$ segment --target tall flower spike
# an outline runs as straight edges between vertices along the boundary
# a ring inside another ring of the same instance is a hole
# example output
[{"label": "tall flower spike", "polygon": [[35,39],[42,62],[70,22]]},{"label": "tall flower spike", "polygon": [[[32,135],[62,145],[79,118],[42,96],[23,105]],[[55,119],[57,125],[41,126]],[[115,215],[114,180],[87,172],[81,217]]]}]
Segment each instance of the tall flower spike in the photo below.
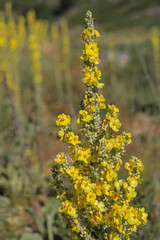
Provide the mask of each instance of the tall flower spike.
[{"label": "tall flower spike", "polygon": [[[58,134],[61,140],[65,141],[69,146],[69,157],[74,161],[71,167],[67,158],[63,152],[57,155],[55,160],[56,164],[52,170],[54,184],[57,190],[57,197],[60,198],[61,206],[59,210],[67,224],[73,239],[79,239],[94,240],[98,239],[119,240],[130,239],[130,235],[137,230],[137,226],[141,224],[146,224],[147,220],[147,215],[144,208],[135,208],[130,205],[131,200],[136,197],[135,187],[142,181],[140,175],[143,170],[143,164],[141,160],[133,156],[123,165],[128,172],[128,177],[125,179],[118,179],[118,172],[122,163],[121,159],[127,145],[131,143],[131,134],[127,132],[118,133],[121,125],[118,115],[120,110],[114,105],[108,105],[106,112],[105,119],[101,120],[100,111],[106,108],[104,96],[98,90],[104,86],[100,83],[101,77],[101,73],[96,65],[100,62],[99,57],[99,50],[95,38],[101,37],[98,31],[94,29],[94,24],[91,11],[87,11],[85,20],[86,26],[81,35],[84,41],[84,47],[81,58],[84,62],[83,76],[82,80],[85,84],[87,89],[82,102],[82,109],[78,112],[77,124],[80,128],[84,140],[81,142],[78,135],[69,129],[70,117],[64,114],[59,115],[56,122],[60,129]],[[63,183],[66,178],[69,184]]]}]

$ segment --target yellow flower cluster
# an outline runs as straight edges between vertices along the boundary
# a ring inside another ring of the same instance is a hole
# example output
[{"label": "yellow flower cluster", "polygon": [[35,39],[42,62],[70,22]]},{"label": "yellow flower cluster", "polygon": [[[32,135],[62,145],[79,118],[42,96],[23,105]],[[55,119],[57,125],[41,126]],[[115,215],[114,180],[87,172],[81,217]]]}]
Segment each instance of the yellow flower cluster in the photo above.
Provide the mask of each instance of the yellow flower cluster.
[{"label": "yellow flower cluster", "polygon": [[[118,179],[118,172],[122,163],[122,157],[125,151],[125,147],[131,143],[131,134],[127,132],[122,132],[121,134],[117,134],[121,126],[118,116],[120,110],[114,105],[108,105],[106,108],[104,96],[98,92],[102,86],[99,82],[101,73],[95,65],[100,62],[98,57],[99,51],[97,45],[93,40],[100,35],[94,28],[94,26],[91,12],[89,10],[86,15],[86,27],[82,33],[82,37],[85,42],[84,48],[81,59],[83,59],[85,66],[83,72],[84,75],[82,81],[86,84],[87,88],[85,95],[82,101],[82,108],[78,113],[77,123],[84,138],[83,142],[76,133],[69,131],[70,117],[64,114],[59,115],[56,124],[61,127],[58,134],[62,140],[69,144],[69,156],[72,160],[73,164],[69,164],[68,158],[63,152],[57,155],[55,161],[57,163],[52,170],[54,182],[57,189],[57,195],[60,199],[61,203],[60,211],[71,232],[73,239],[81,239],[90,240],[99,239],[118,240],[125,239],[129,240],[131,234],[137,230],[137,226],[141,224],[146,224],[147,220],[147,214],[144,208],[134,208],[130,202],[136,197],[136,193],[135,189],[141,181],[140,175],[143,170],[143,162],[135,157],[132,157],[123,165],[128,172],[128,176],[123,179]],[[102,122],[99,110],[107,108],[105,117]],[[64,179],[67,179],[69,184],[66,184]]]},{"label": "yellow flower cluster", "polygon": [[29,31],[29,47],[31,51],[32,70],[33,74],[33,81],[35,84],[43,82],[42,81],[42,73],[41,56],[41,46],[39,41],[40,35],[36,32],[39,26],[38,27],[39,23],[35,21],[35,14],[34,10],[32,10],[27,13],[27,19]]},{"label": "yellow flower cluster", "polygon": [[159,31],[158,27],[152,27],[151,36],[151,38],[153,49],[154,65],[155,75],[157,82],[158,82],[160,78],[159,74],[160,75],[159,65],[160,63],[160,46],[159,35]]},{"label": "yellow flower cluster", "polygon": [[12,15],[12,6],[9,2],[5,4],[5,11],[1,12],[0,21],[0,69],[1,75],[4,81],[4,75],[5,77],[6,83],[9,89],[10,90],[14,93],[15,101],[18,102],[19,100],[20,90],[19,61],[19,56],[18,56],[20,48],[19,49],[20,43],[20,39],[16,36],[18,35],[17,26],[15,21]]},{"label": "yellow flower cluster", "polygon": [[92,29],[87,28],[85,29],[84,29],[81,35],[81,36],[85,42],[86,41],[89,42],[89,39],[92,34],[93,34],[95,38],[99,38],[100,36],[99,32],[96,30],[92,28]]},{"label": "yellow flower cluster", "polygon": [[[40,83],[42,80],[42,73],[41,54],[42,46],[41,46],[43,38],[47,39],[46,35],[48,30],[48,22],[40,20],[36,20],[36,16],[35,15],[34,10],[30,10],[27,14],[27,19],[23,16],[18,17],[17,21],[15,21],[12,11],[12,6],[10,2],[5,3],[5,11],[1,12],[0,21],[0,51],[1,55],[0,60],[0,71],[4,72],[1,75],[5,74],[8,87],[14,92],[20,92],[19,86],[20,78],[19,60],[21,57],[22,52],[21,51],[29,45],[31,52],[31,61],[33,76],[34,83]],[[26,44],[28,39],[28,45]],[[27,21],[27,26],[26,24]]]},{"label": "yellow flower cluster", "polygon": [[57,126],[66,126],[70,124],[70,121],[71,119],[69,115],[62,114],[60,115],[59,115],[56,122]]}]

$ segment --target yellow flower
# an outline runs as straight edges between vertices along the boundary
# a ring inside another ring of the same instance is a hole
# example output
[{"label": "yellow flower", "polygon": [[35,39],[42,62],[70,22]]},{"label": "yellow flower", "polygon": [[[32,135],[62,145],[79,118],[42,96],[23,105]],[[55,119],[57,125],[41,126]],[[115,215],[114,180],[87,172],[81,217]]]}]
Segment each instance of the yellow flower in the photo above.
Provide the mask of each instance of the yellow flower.
[{"label": "yellow flower", "polygon": [[98,80],[95,76],[95,73],[93,72],[89,73],[91,72],[86,72],[84,75],[83,79],[82,80],[85,84],[89,86],[93,86],[97,87],[98,85]]},{"label": "yellow flower", "polygon": [[104,84],[102,83],[98,83],[97,88],[101,89],[102,87],[103,89]]},{"label": "yellow flower", "polygon": [[148,215],[149,214],[145,213],[145,209],[144,208],[140,208],[138,211],[138,218],[141,222],[142,224],[146,224],[147,223],[147,219]]},{"label": "yellow flower", "polygon": [[120,193],[113,191],[109,193],[111,194],[110,195],[114,201],[117,201],[119,198]]},{"label": "yellow flower", "polygon": [[58,136],[60,137],[60,141],[62,141],[64,138],[64,129],[62,127],[58,132]]},{"label": "yellow flower", "polygon": [[65,136],[65,141],[70,144],[74,146],[79,145],[77,144],[81,143],[79,140],[79,136],[74,134],[74,132],[68,132]]},{"label": "yellow flower", "polygon": [[77,217],[77,213],[76,208],[72,207],[72,205],[71,203],[68,207],[67,212],[69,215],[75,218]]},{"label": "yellow flower", "polygon": [[80,227],[74,224],[72,224],[72,231],[78,233],[80,232]]},{"label": "yellow flower", "polygon": [[75,179],[78,178],[79,174],[79,169],[74,167],[75,166],[72,166],[68,169],[66,169],[66,173],[70,176]]},{"label": "yellow flower", "polygon": [[86,206],[87,206],[86,198],[84,194],[79,193],[77,197],[78,199],[78,203],[77,207],[80,208]]},{"label": "yellow flower", "polygon": [[63,212],[75,218],[77,217],[77,211],[75,207],[74,209],[72,202],[71,202],[67,200],[61,203],[62,205],[63,206],[59,208],[59,211],[63,213]]},{"label": "yellow flower", "polygon": [[59,153],[54,160],[56,163],[60,163],[63,164],[66,160],[66,156],[62,151],[60,155]]},{"label": "yellow flower", "polygon": [[87,106],[86,109],[89,114],[91,114],[96,111],[96,107],[92,104],[91,104]]},{"label": "yellow flower", "polygon": [[95,38],[100,38],[100,35],[98,31],[96,30],[94,30],[94,34]]},{"label": "yellow flower", "polygon": [[127,132],[125,132],[125,138],[128,144],[130,144],[132,142],[131,137],[131,133]]},{"label": "yellow flower", "polygon": [[84,29],[81,35],[81,37],[82,37],[85,42],[91,34],[90,30],[88,29]]},{"label": "yellow flower", "polygon": [[98,202],[97,199],[94,204],[94,207],[100,211],[101,212],[105,212],[105,205],[103,201]]},{"label": "yellow flower", "polygon": [[95,224],[97,225],[102,223],[103,221],[103,216],[101,212],[100,211],[96,213],[95,218]]},{"label": "yellow flower", "polygon": [[94,69],[96,76],[98,79],[99,81],[101,77],[101,72],[95,65]]},{"label": "yellow flower", "polygon": [[102,187],[102,193],[106,195],[109,195],[110,193],[111,185],[109,184],[103,184]]},{"label": "yellow flower", "polygon": [[99,108],[101,109],[105,109],[106,107],[105,102],[104,104],[105,100],[105,99],[103,95],[101,94],[99,97]]},{"label": "yellow flower", "polygon": [[139,159],[138,158],[137,164],[137,168],[141,173],[143,171],[144,167],[144,166],[141,160]]},{"label": "yellow flower", "polygon": [[59,116],[58,114],[58,119],[56,121],[57,126],[66,126],[70,124],[71,119],[69,115],[61,114]]},{"label": "yellow flower", "polygon": [[118,132],[119,128],[121,127],[121,123],[120,123],[119,119],[116,119],[112,117],[110,120],[109,125],[113,131]]},{"label": "yellow flower", "polygon": [[91,191],[91,193],[90,191],[87,195],[87,199],[86,197],[87,202],[92,203],[90,204],[94,204],[96,200],[96,194]]},{"label": "yellow flower", "polygon": [[138,218],[138,211],[132,207],[131,206],[127,213],[125,217],[125,218],[130,225],[136,225],[137,226],[141,224],[141,223]]},{"label": "yellow flower", "polygon": [[90,66],[86,66],[85,64],[85,68],[81,71],[84,73],[90,72]]},{"label": "yellow flower", "polygon": [[114,218],[113,211],[109,211],[109,213],[105,213],[105,216],[104,217],[107,225],[110,227],[114,226]]},{"label": "yellow flower", "polygon": [[115,181],[114,185],[117,191],[120,191],[121,183],[122,185],[122,180],[117,180],[119,181]]},{"label": "yellow flower", "polygon": [[129,201],[134,198],[135,198],[137,194],[134,188],[130,186],[129,187],[127,183],[124,183],[123,186],[124,190],[125,188],[126,193],[126,197],[128,201]]},{"label": "yellow flower", "polygon": [[61,203],[62,206],[59,208],[59,211],[62,212],[66,211],[70,203],[67,199],[66,201],[62,202]]},{"label": "yellow flower", "polygon": [[77,119],[77,124],[80,124],[80,120],[82,120],[84,122],[89,122],[92,118],[92,116],[88,114],[88,112],[84,110],[80,110],[79,113],[79,117],[81,117]]},{"label": "yellow flower", "polygon": [[102,191],[101,186],[98,182],[95,182],[95,186],[94,191],[95,192],[97,196],[101,196],[102,195]]},{"label": "yellow flower", "polygon": [[115,139],[114,138],[109,140],[107,138],[106,142],[107,146],[107,150],[112,150],[114,148],[115,144]]},{"label": "yellow flower", "polygon": [[85,44],[85,49],[87,57],[88,56],[94,56],[94,54],[99,52],[99,47],[98,49],[97,43],[90,42],[89,44]]},{"label": "yellow flower", "polygon": [[124,168],[130,172],[132,172],[132,171],[135,166],[133,159],[129,159],[128,162],[125,163]]},{"label": "yellow flower", "polygon": [[77,151],[75,147],[70,147],[70,149],[69,156],[73,159],[71,160],[76,161],[77,159],[78,152]]},{"label": "yellow flower", "polygon": [[117,214],[121,216],[122,216],[124,211],[124,207],[126,207],[125,203],[122,207],[120,204],[116,203],[114,203],[111,207],[114,215],[118,215]]},{"label": "yellow flower", "polygon": [[84,180],[81,184],[81,188],[83,189],[85,193],[88,193],[92,191],[95,186],[95,185],[93,182],[92,184],[90,180]]},{"label": "yellow flower", "polygon": [[82,55],[81,59],[85,61],[88,61],[95,64],[98,64],[100,61],[98,57],[99,57],[99,48],[97,47],[97,43],[90,42],[89,44],[85,44],[85,47],[83,51],[82,50]]},{"label": "yellow flower", "polygon": [[121,239],[117,233],[111,233],[109,236],[109,240],[120,240]]},{"label": "yellow flower", "polygon": [[101,165],[106,168],[107,166],[108,168],[108,163],[106,161],[103,161],[102,163],[101,161]]},{"label": "yellow flower", "polygon": [[115,142],[114,147],[120,149],[122,146],[125,140],[125,137],[123,135],[119,135],[115,138]]},{"label": "yellow flower", "polygon": [[136,186],[137,188],[138,182],[134,177],[129,177],[128,176],[127,181],[131,187],[135,188]]},{"label": "yellow flower", "polygon": [[114,170],[110,169],[107,171],[106,178],[108,182],[109,180],[109,182],[117,179],[117,174]]},{"label": "yellow flower", "polygon": [[119,111],[119,109],[114,105],[109,105],[108,103],[108,109],[112,111],[114,113],[118,113]]},{"label": "yellow flower", "polygon": [[74,183],[74,187],[77,191],[78,192],[82,191],[81,190],[81,184],[83,180],[83,178],[80,174],[77,179],[76,179]]},{"label": "yellow flower", "polygon": [[85,161],[83,162],[88,163],[90,159],[91,155],[91,149],[89,148],[85,149],[83,149],[78,151],[78,155],[77,160],[81,161]]}]

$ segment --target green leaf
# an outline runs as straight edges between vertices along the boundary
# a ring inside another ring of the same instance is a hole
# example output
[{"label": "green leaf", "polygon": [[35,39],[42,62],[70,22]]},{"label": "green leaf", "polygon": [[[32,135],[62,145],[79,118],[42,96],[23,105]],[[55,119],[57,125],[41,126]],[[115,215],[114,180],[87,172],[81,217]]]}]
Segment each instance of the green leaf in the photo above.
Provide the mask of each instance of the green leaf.
[{"label": "green leaf", "polygon": [[52,226],[53,222],[53,218],[52,215],[47,215],[47,228],[48,236],[48,240],[53,240],[54,239]]},{"label": "green leaf", "polygon": [[35,223],[40,233],[44,236],[46,232],[45,226],[44,225],[45,220],[43,216],[42,217],[37,214],[37,213],[33,208],[27,207],[25,210],[32,216],[33,220]]},{"label": "green leaf", "polygon": [[36,233],[25,233],[21,236],[20,240],[43,240],[42,236],[40,234]]},{"label": "green leaf", "polygon": [[44,212],[42,213],[46,215],[49,214],[54,211],[56,213],[60,204],[58,200],[54,198],[52,199],[51,199],[43,209],[42,211]]},{"label": "green leaf", "polygon": [[47,220],[47,228],[48,238],[49,240],[53,240],[54,239],[53,228],[53,224],[55,219],[55,215],[57,212],[59,204],[59,201],[55,200],[57,199],[52,199],[46,206],[44,210],[44,214],[48,215],[46,216]]}]

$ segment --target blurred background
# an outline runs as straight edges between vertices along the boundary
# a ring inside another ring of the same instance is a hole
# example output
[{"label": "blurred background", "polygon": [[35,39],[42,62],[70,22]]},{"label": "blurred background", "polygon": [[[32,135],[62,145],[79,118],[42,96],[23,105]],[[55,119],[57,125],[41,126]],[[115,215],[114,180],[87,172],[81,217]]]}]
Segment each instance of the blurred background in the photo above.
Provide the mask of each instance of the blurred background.
[{"label": "blurred background", "polygon": [[54,156],[63,150],[67,154],[68,150],[65,144],[60,142],[57,136],[57,129],[55,123],[57,114],[64,112],[72,116],[72,129],[77,130],[75,124],[76,117],[85,88],[81,80],[83,64],[80,59],[83,43],[80,35],[84,27],[84,17],[87,10],[91,10],[95,19],[95,28],[100,32],[101,37],[98,41],[100,52],[102,79],[105,85],[103,91],[107,104],[115,104],[120,110],[120,119],[122,123],[122,129],[132,132],[132,144],[128,147],[123,161],[131,155],[135,155],[143,160],[145,168],[143,174],[143,183],[137,188],[138,194],[135,202],[135,206],[144,206],[149,214],[147,226],[139,228],[138,232],[132,236],[132,240],[160,240],[160,234],[160,90],[160,4],[159,0],[66,0],[14,0],[10,1],[0,0],[0,6],[0,240],[63,240],[70,239],[66,231],[66,227],[58,212],[59,203],[56,199],[54,190],[52,186],[51,169],[54,163]]}]

